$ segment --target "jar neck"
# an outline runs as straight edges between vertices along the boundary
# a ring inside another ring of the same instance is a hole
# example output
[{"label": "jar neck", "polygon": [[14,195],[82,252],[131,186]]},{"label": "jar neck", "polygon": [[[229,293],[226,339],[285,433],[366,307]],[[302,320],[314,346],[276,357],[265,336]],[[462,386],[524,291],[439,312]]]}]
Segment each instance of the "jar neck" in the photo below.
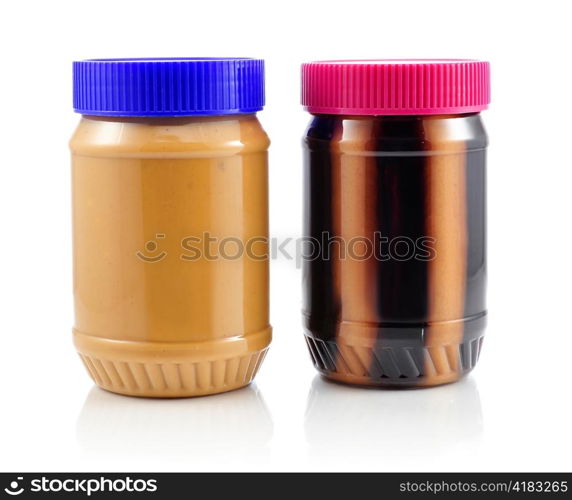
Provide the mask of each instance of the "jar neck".
[{"label": "jar neck", "polygon": [[487,146],[486,133],[479,113],[439,115],[333,115],[314,114],[306,133],[306,141],[316,147],[321,143],[338,143],[341,148],[349,151],[356,148],[374,152],[424,152],[434,147],[441,151],[450,150],[457,150],[461,147],[467,150],[481,149]]},{"label": "jar neck", "polygon": [[81,115],[83,119],[94,121],[118,123],[124,123],[145,124],[157,126],[166,125],[184,125],[198,123],[209,123],[233,120],[246,120],[256,118],[256,113],[247,113],[243,114],[206,115],[172,116],[118,116],[96,115]]},{"label": "jar neck", "polygon": [[460,118],[480,115],[480,112],[474,112],[470,113],[440,114],[415,114],[407,115],[403,114],[397,115],[371,115],[365,114],[361,115],[355,114],[336,114],[314,113],[310,113],[312,116],[333,119],[370,120],[398,121],[419,120],[423,120]]}]

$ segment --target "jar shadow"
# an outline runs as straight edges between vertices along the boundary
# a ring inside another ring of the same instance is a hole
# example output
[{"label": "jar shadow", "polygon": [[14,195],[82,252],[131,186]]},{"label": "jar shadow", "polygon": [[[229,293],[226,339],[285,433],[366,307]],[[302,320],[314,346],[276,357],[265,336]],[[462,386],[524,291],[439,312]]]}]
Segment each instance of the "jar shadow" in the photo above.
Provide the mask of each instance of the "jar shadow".
[{"label": "jar shadow", "polygon": [[360,462],[368,461],[367,456],[372,458],[370,464],[375,470],[392,469],[411,469],[417,460],[426,467],[437,466],[442,457],[454,455],[460,458],[477,453],[483,432],[483,418],[479,394],[475,380],[470,376],[456,383],[433,388],[402,390],[380,390],[347,386],[327,381],[318,375],[313,381],[308,397],[305,420],[305,433],[310,455],[327,462],[331,456],[340,456],[341,451],[348,460],[353,456],[361,458]]},{"label": "jar shadow", "polygon": [[124,457],[151,458],[154,462],[159,458],[182,458],[198,462],[208,468],[210,456],[214,459],[225,457],[230,460],[238,454],[242,460],[269,456],[269,446],[273,433],[273,423],[271,415],[258,388],[252,384],[239,390],[213,396],[183,399],[152,399],[128,397],[111,393],[94,386],[89,393],[77,421],[76,431],[77,441],[82,453],[92,458]]}]

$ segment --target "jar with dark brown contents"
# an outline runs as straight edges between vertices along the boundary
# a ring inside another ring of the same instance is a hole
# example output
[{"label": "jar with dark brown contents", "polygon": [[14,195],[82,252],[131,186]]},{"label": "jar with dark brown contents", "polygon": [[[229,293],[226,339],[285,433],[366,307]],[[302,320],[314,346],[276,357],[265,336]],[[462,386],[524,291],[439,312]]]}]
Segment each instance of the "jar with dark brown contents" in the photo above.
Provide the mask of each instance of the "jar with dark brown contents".
[{"label": "jar with dark brown contents", "polygon": [[376,60],[372,61],[328,61],[303,64],[303,105],[313,116],[305,138],[304,301],[303,312],[305,336],[315,367],[328,378],[352,384],[382,386],[430,386],[456,381],[474,367],[481,351],[486,319],[485,291],[486,283],[486,199],[485,156],[487,138],[479,112],[487,108],[490,99],[489,66],[486,62],[463,60]]}]

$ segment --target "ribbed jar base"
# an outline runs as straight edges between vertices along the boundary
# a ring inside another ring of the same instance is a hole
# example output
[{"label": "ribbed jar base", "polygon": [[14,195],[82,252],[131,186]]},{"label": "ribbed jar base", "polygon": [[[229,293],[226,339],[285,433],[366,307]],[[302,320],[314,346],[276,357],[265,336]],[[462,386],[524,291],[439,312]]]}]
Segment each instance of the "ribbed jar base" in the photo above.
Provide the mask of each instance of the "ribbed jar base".
[{"label": "ribbed jar base", "polygon": [[384,343],[379,343],[374,347],[346,343],[339,339],[335,341],[326,341],[318,339],[306,333],[305,337],[315,368],[324,376],[335,381],[355,385],[385,387],[430,387],[455,382],[472,370],[478,361],[484,337],[482,333],[461,343],[426,346],[404,346],[402,342],[393,344],[390,340]]},{"label": "ribbed jar base", "polygon": [[93,381],[103,389],[116,393],[132,396],[162,398],[171,398],[201,396],[231,391],[246,386],[254,379],[267,352],[270,339],[270,329],[251,336],[210,342],[192,343],[126,342],[87,336],[78,332],[74,332],[74,341],[80,357]]}]

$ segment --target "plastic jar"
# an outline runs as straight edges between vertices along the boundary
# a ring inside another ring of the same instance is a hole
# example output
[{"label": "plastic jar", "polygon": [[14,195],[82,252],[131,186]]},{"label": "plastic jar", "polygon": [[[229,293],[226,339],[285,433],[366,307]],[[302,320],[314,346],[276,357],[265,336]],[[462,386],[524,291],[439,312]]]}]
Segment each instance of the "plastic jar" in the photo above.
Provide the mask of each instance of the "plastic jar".
[{"label": "plastic jar", "polygon": [[380,386],[429,386],[455,381],[474,367],[481,349],[486,321],[485,290],[486,273],[485,246],[485,152],[488,143],[479,112],[487,108],[490,99],[489,66],[486,62],[463,60],[374,60],[370,61],[322,61],[303,65],[303,105],[313,115],[305,139],[305,197],[304,322],[306,338],[315,367],[328,378],[353,384]]},{"label": "plastic jar", "polygon": [[218,393],[242,387],[253,379],[264,357],[271,338],[268,304],[268,223],[267,152],[269,141],[255,114],[264,104],[263,60],[241,59],[178,59],[88,60],[74,63],[74,109],[83,115],[72,141],[74,281],[75,316],[74,343],[91,377],[99,386],[114,392],[136,396],[177,397]]}]

